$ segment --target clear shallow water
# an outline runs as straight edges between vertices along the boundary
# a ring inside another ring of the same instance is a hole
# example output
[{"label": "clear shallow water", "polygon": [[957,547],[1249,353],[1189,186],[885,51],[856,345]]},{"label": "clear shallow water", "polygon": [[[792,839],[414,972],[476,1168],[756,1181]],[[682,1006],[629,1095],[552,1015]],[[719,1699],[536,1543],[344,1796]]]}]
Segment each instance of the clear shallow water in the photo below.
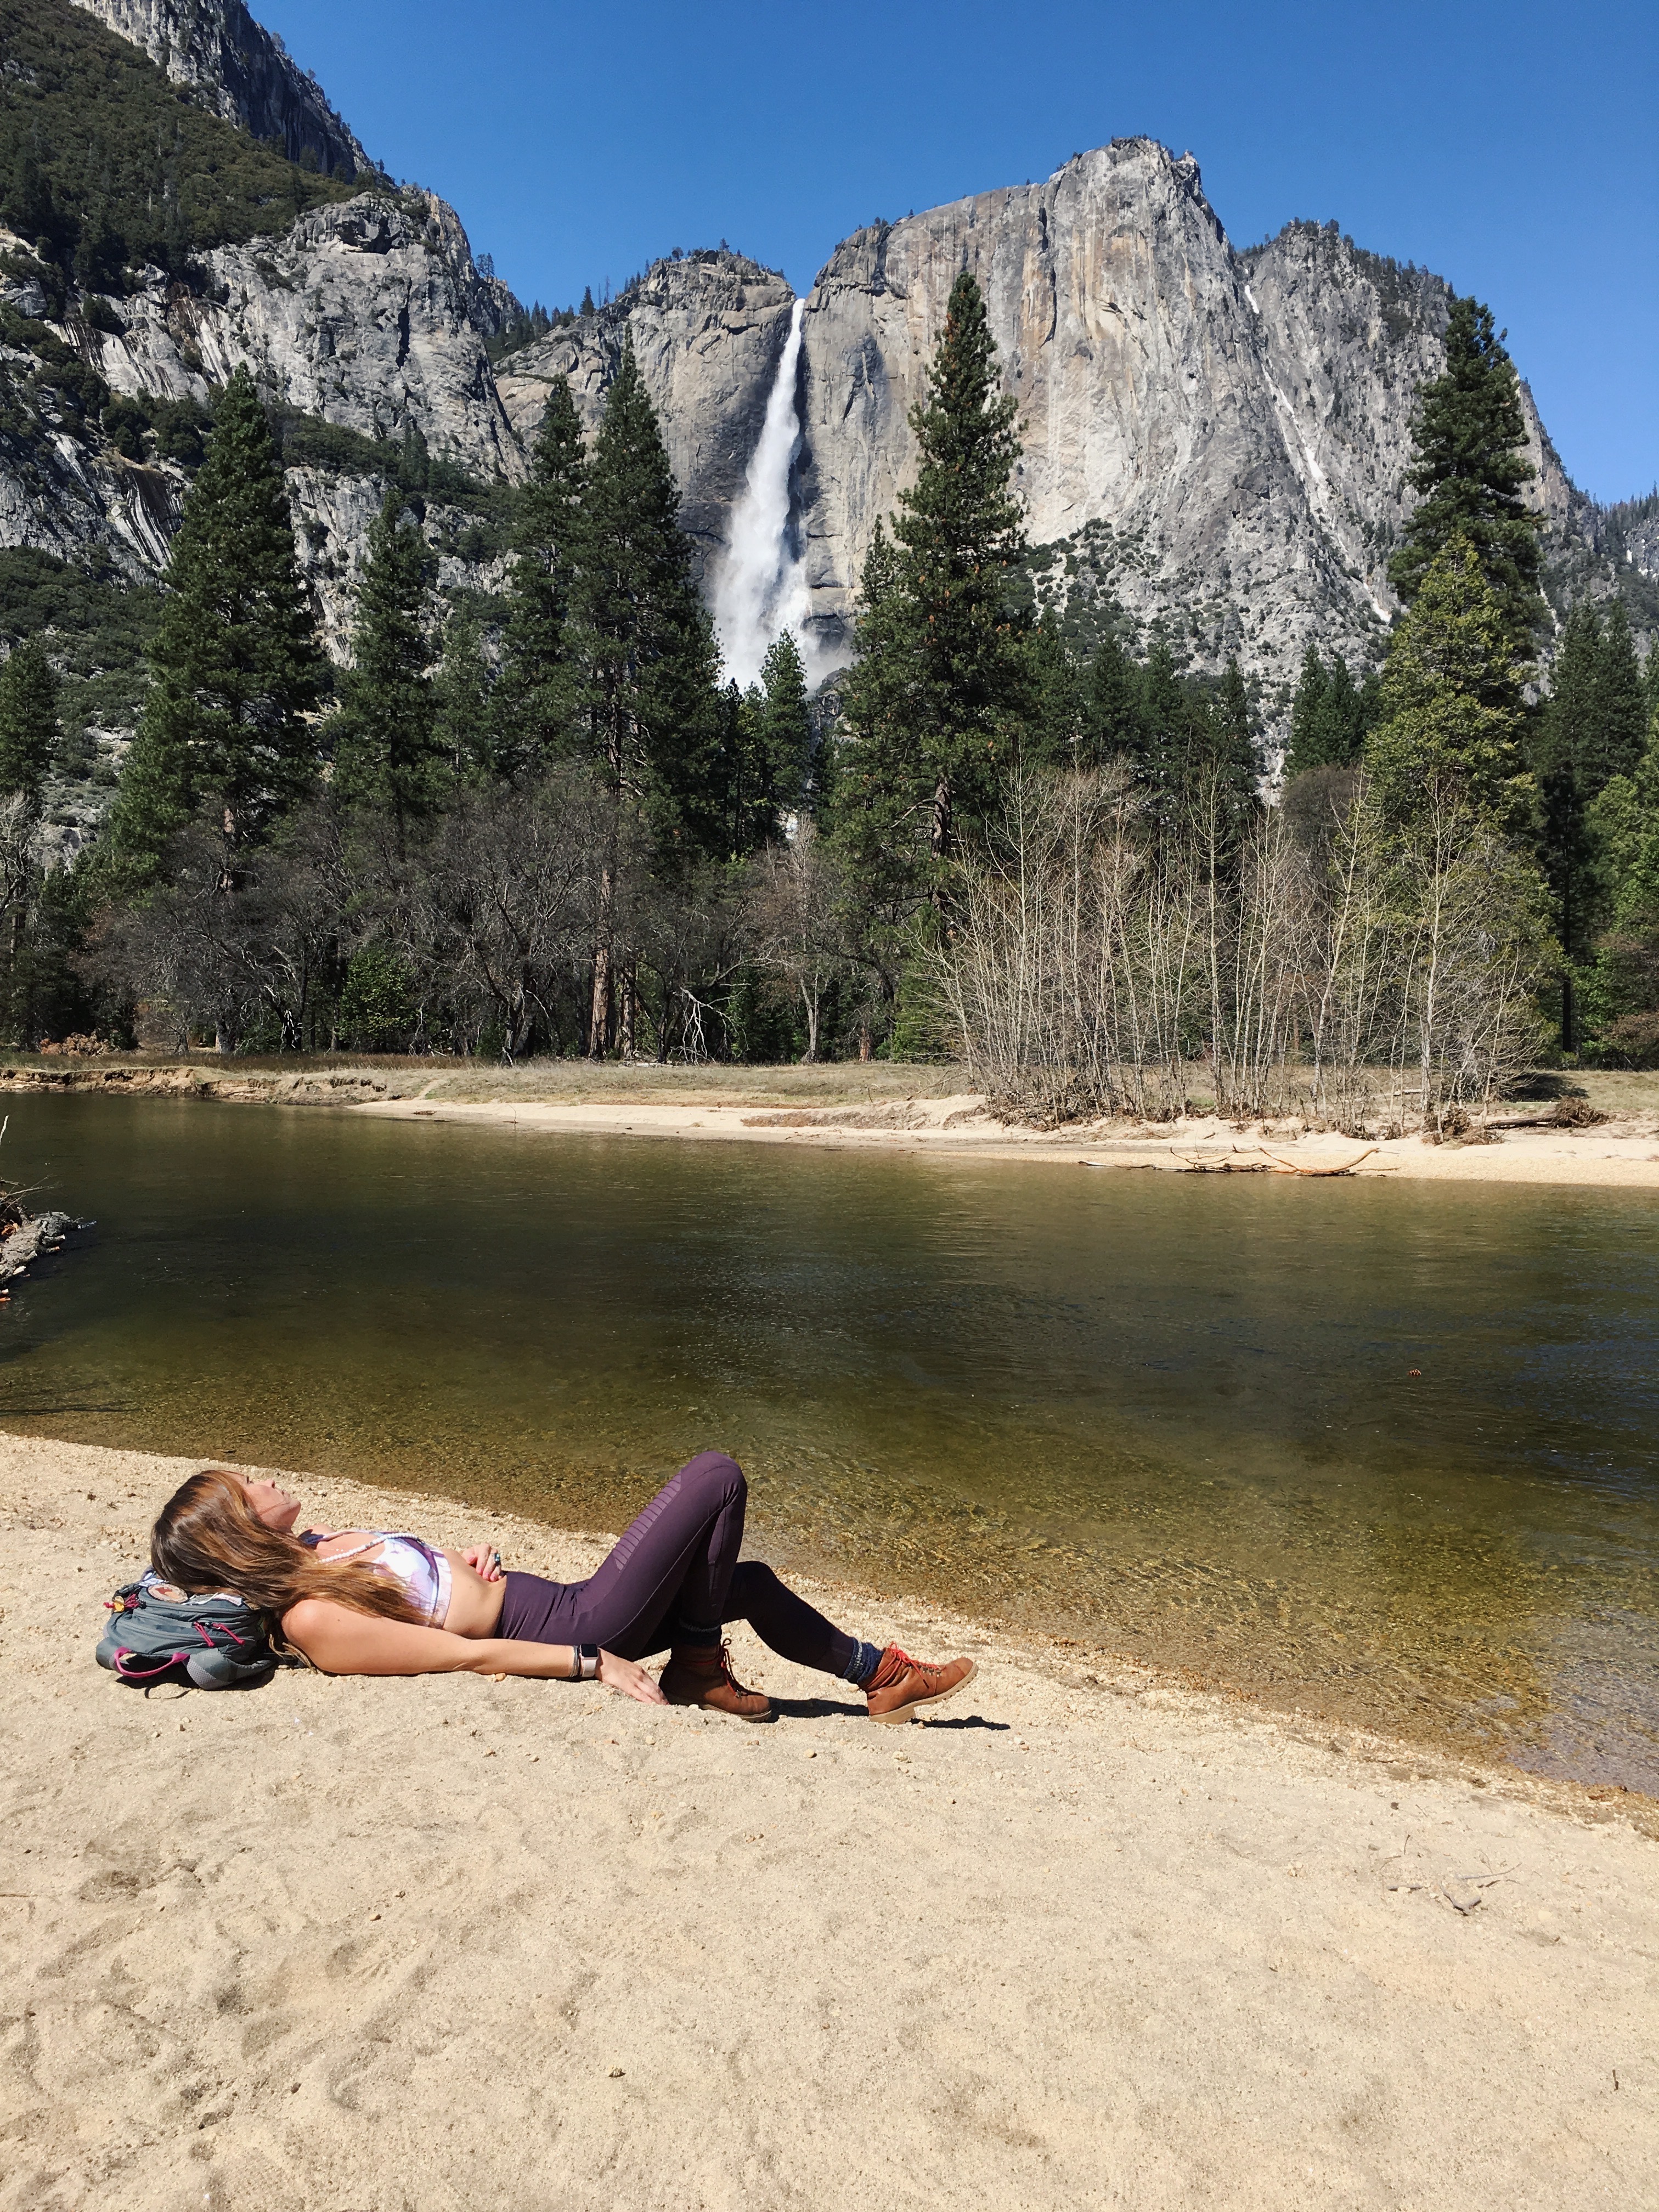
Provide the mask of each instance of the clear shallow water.
[{"label": "clear shallow water", "polygon": [[186,1102],[61,1097],[12,1108],[8,1168],[99,1224],[0,1308],[0,1427],[441,1488],[576,1526],[617,1526],[678,1462],[709,1444],[734,1450],[750,1472],[757,1547],[890,1589],[925,1591],[1334,1716],[1484,1747],[1540,1770],[1659,1791],[1659,1475],[1654,1446],[1659,1399],[1659,1200],[1640,1194],[1096,1174],[1077,1169],[494,1132]]}]

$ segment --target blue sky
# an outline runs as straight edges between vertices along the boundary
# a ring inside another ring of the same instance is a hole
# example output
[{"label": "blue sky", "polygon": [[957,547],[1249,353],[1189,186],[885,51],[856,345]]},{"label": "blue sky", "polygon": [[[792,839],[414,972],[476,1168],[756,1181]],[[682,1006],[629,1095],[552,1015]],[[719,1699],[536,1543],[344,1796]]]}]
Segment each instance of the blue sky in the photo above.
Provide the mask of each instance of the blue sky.
[{"label": "blue sky", "polygon": [[1653,0],[1306,5],[1063,0],[1032,6],[839,0],[836,6],[665,3],[647,0],[252,0],[254,11],[313,70],[375,158],[455,204],[475,245],[526,300],[572,303],[672,250],[726,240],[806,288],[838,239],[863,222],[1048,173],[1075,150],[1142,132],[1199,156],[1209,198],[1236,244],[1253,243],[1294,216],[1337,220],[1363,246],[1427,265],[1490,302],[1574,479],[1603,500],[1644,493],[1659,481],[1659,5]]}]

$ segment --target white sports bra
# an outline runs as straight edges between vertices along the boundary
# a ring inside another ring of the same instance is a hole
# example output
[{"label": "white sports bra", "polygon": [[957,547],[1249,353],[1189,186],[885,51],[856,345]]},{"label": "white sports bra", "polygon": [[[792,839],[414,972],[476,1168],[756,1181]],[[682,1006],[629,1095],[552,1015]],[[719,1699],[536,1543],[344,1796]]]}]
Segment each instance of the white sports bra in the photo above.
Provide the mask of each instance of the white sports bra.
[{"label": "white sports bra", "polygon": [[[416,1536],[392,1532],[374,1532],[362,1543],[344,1553],[330,1555],[324,1564],[343,1563],[384,1547],[381,1557],[374,1563],[399,1582],[424,1617],[423,1625],[441,1627],[446,1620],[451,1595],[452,1572],[447,1557]],[[313,1550],[330,1538],[317,1532],[307,1531],[298,1540]]]}]

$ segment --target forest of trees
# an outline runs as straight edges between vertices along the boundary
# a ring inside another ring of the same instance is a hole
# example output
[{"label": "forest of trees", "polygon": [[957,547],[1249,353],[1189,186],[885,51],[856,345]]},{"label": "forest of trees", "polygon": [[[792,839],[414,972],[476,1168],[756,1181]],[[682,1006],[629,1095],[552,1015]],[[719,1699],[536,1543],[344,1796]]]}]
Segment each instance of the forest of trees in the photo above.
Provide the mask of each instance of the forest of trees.
[{"label": "forest of trees", "polygon": [[42,0],[0,0],[0,221],[37,251],[39,270],[48,285],[69,276],[86,291],[120,294],[128,269],[142,264],[182,272],[204,249],[282,230],[307,208],[362,191],[362,181],[325,177],[208,112],[169,82],[147,56],[81,11]]},{"label": "forest of trees", "polygon": [[919,470],[865,563],[853,666],[816,702],[787,635],[747,694],[725,684],[653,407],[626,346],[592,436],[556,383],[522,490],[483,501],[512,562],[503,598],[441,599],[422,517],[436,459],[375,449],[386,495],[361,576],[349,665],[330,668],[301,577],[283,475],[284,447],[328,428],[283,421],[240,370],[218,393],[149,636],[142,712],[103,834],[66,869],[40,863],[41,791],[61,739],[56,671],[29,633],[0,669],[0,861],[6,1030],[20,1044],[73,1028],[173,1048],[750,1058],[957,1053],[1020,1112],[1176,1111],[1190,1089],[1240,1112],[1304,1104],[1346,1126],[1486,1098],[1546,1048],[1628,1061],[1659,1056],[1659,652],[1640,665],[1619,601],[1581,604],[1566,619],[1542,701],[1535,681],[1545,614],[1515,372],[1484,308],[1455,303],[1444,374],[1420,395],[1416,509],[1393,570],[1405,606],[1380,671],[1309,648],[1294,691],[1281,786],[1264,778],[1261,703],[1236,665],[1206,680],[1182,671],[1156,624],[1140,652],[1109,621],[1087,655],[1034,600],[1013,477],[1019,451],[977,286],[963,276],[915,413]]}]

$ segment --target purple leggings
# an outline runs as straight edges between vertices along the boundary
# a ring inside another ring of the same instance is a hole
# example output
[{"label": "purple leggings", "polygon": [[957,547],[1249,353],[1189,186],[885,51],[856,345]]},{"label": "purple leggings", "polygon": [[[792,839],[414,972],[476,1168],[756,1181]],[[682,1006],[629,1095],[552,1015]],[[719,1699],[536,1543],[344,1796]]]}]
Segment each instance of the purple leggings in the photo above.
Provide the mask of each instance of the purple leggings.
[{"label": "purple leggings", "polygon": [[688,1462],[635,1519],[598,1570],[584,1582],[564,1586],[527,1573],[507,1572],[497,1633],[505,1638],[558,1644],[592,1643],[631,1660],[667,1649],[678,1628],[705,1642],[726,1622],[745,1620],[770,1648],[796,1663],[831,1674],[844,1675],[860,1646],[786,1587],[766,1565],[738,1559],[744,1527],[747,1482],[732,1459],[711,1450]]}]

